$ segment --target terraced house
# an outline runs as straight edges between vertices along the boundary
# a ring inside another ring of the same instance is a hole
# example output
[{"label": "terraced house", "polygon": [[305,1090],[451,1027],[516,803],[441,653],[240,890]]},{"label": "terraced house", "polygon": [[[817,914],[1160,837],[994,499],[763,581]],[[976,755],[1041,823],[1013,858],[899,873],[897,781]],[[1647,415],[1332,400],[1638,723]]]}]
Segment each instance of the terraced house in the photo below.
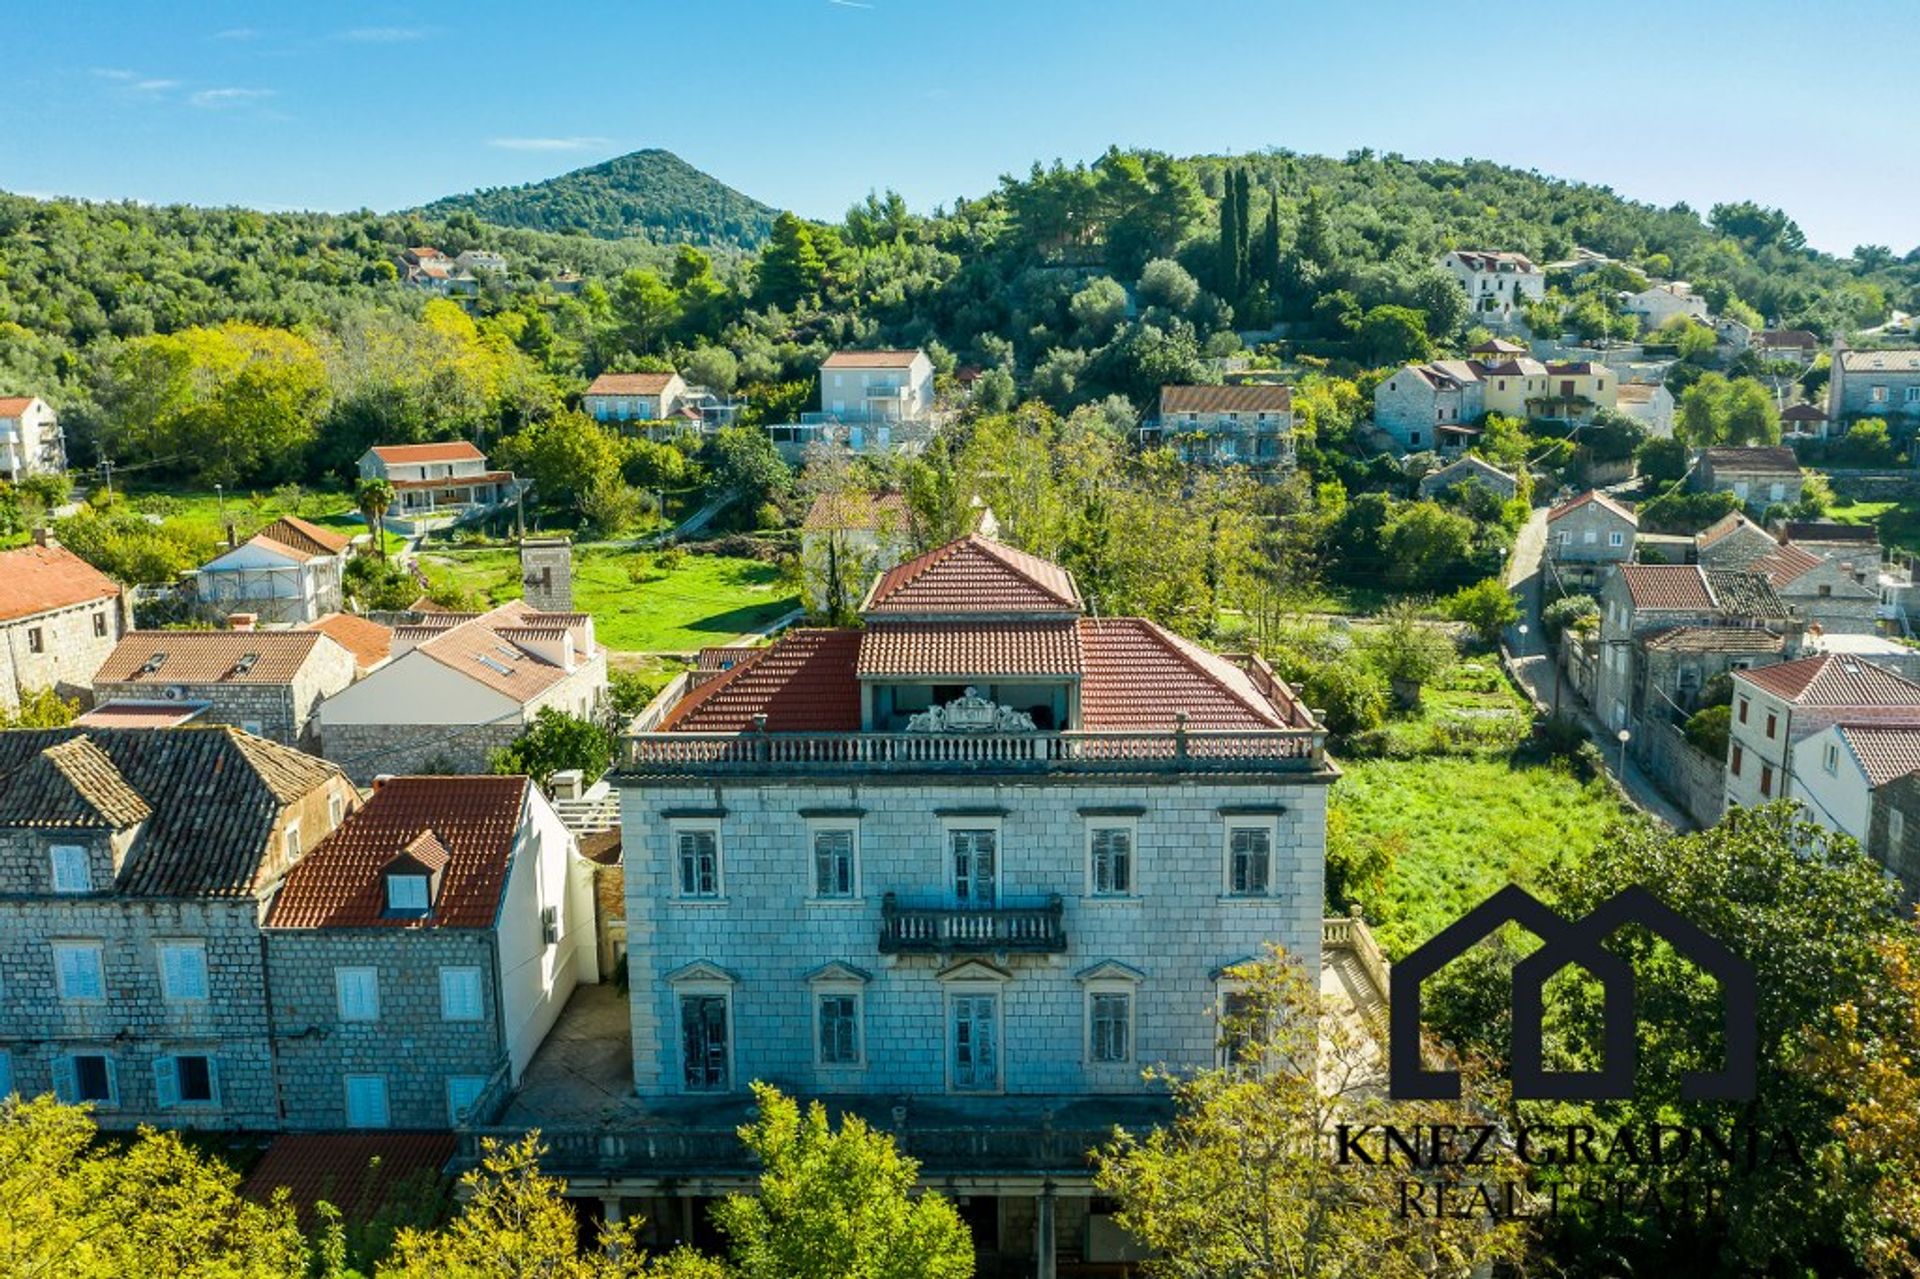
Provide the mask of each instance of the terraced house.
[{"label": "terraced house", "polygon": [[1158,417],[1142,431],[1145,443],[1169,442],[1185,461],[1208,465],[1238,465],[1264,469],[1290,469],[1296,461],[1290,386],[1248,383],[1228,386],[1162,386]]},{"label": "terraced house", "polygon": [[638,1208],[669,1238],[694,1232],[701,1198],[746,1184],[754,1172],[732,1137],[757,1078],[870,1117],[922,1162],[922,1177],[960,1196],[987,1273],[1055,1275],[1057,1264],[1119,1261],[1119,1236],[1089,1182],[1087,1151],[1113,1130],[1166,1118],[1168,1098],[1141,1078],[1144,1066],[1198,1067],[1217,1059],[1217,1013],[1237,997],[1227,970],[1276,942],[1317,972],[1320,952],[1326,785],[1336,776],[1315,718],[1258,657],[1216,655],[1143,619],[1087,617],[1073,577],[1058,566],[975,534],[881,573],[862,601],[863,630],[798,629],[768,648],[745,649],[665,693],[615,768],[622,794],[631,1000],[625,1027],[632,1054],[617,1067],[601,1053],[593,1089],[580,1089],[585,1054],[555,1073],[573,1086],[543,1090],[541,1058],[503,1123],[542,1129],[554,1169],[616,1214]]},{"label": "terraced house", "polygon": [[53,1092],[65,1101],[91,1103],[101,1124],[272,1130],[282,1122],[269,1033],[259,922],[282,874],[358,805],[358,795],[332,765],[231,728],[166,731],[66,729],[0,733],[0,1081],[0,1094]]}]

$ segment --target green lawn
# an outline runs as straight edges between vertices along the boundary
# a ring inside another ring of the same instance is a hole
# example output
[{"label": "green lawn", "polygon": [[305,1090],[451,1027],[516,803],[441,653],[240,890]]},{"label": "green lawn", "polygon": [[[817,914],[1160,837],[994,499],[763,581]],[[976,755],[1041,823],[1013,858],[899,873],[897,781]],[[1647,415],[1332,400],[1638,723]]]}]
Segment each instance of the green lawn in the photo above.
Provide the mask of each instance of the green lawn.
[{"label": "green lawn", "polygon": [[1331,798],[1330,841],[1348,839],[1383,846],[1390,854],[1384,901],[1368,909],[1382,945],[1393,958],[1403,955],[1507,882],[1526,883],[1559,860],[1586,857],[1608,825],[1626,812],[1603,783],[1582,784],[1565,768],[1509,761],[1443,757],[1417,760],[1371,760],[1341,764],[1346,774],[1335,784]]},{"label": "green lawn", "polygon": [[[594,615],[598,640],[613,650],[643,652],[687,652],[702,646],[727,643],[790,612],[799,605],[798,596],[781,581],[778,567],[750,559],[687,554],[673,570],[659,569],[653,552],[589,548],[577,553],[575,561],[575,606]],[[436,552],[420,556],[429,577],[437,583],[448,578],[491,605],[522,595],[515,552],[491,550],[476,552]],[[640,581],[633,581],[634,566],[640,567]]]},{"label": "green lawn", "polygon": [[1903,502],[1877,501],[1842,505],[1836,504],[1829,508],[1829,517],[1838,522],[1860,525],[1876,525],[1880,531],[1880,540],[1885,547],[1920,552],[1920,500]]},{"label": "green lawn", "polygon": [[[368,532],[350,494],[341,491],[305,490],[297,502],[284,501],[272,491],[220,495],[210,490],[132,487],[124,491],[134,510],[157,515],[215,537],[224,537],[224,522],[232,522],[242,540],[280,516],[291,514],[354,538]],[[405,539],[389,532],[383,534],[390,553],[405,549]]]}]

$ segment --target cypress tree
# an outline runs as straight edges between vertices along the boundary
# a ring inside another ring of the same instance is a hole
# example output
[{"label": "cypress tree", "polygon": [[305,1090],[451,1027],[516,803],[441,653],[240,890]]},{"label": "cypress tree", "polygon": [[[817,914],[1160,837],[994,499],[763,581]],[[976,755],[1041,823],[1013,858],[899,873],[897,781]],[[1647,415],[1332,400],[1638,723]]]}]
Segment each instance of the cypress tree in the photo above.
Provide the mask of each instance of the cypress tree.
[{"label": "cypress tree", "polygon": [[1273,296],[1277,298],[1280,285],[1280,265],[1278,194],[1274,192],[1270,196],[1270,200],[1262,236],[1258,276],[1266,282]]},{"label": "cypress tree", "polygon": [[1229,300],[1237,297],[1239,278],[1237,247],[1240,239],[1237,223],[1238,201],[1234,176],[1229,172],[1220,204],[1220,226],[1216,270],[1218,291]]},{"label": "cypress tree", "polygon": [[1248,292],[1252,282],[1249,271],[1251,223],[1250,218],[1250,182],[1247,170],[1242,168],[1236,171],[1234,181],[1235,221],[1236,240],[1235,245],[1235,274],[1233,300],[1237,306]]}]

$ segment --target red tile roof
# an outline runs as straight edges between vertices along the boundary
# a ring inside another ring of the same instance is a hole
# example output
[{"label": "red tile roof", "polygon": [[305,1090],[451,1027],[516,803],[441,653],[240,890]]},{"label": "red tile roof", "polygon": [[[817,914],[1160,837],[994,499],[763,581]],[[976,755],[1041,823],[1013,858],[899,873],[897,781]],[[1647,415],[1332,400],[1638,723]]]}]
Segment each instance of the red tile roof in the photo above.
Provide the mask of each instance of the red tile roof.
[{"label": "red tile roof", "polygon": [[1637,609],[1711,611],[1715,605],[1699,566],[1623,564],[1616,570],[1629,591],[1633,606]]},{"label": "red tile roof", "polygon": [[1750,571],[1762,573],[1776,589],[1786,586],[1826,562],[1824,558],[1810,553],[1796,546],[1780,545],[1750,565]]},{"label": "red tile roof", "polygon": [[1891,727],[1842,726],[1839,731],[1861,764],[1871,786],[1877,786],[1920,769],[1920,729]]},{"label": "red tile roof", "polygon": [[256,536],[264,536],[280,544],[302,552],[310,557],[339,555],[347,550],[351,543],[352,537],[287,514],[260,529]]},{"label": "red tile roof", "polygon": [[104,598],[117,597],[122,590],[118,584],[65,547],[32,545],[0,553],[0,622],[69,607]]},{"label": "red tile roof", "polygon": [[502,483],[512,480],[514,476],[512,471],[490,470],[482,473],[414,479],[403,478],[389,481],[396,490],[414,489],[419,490],[455,488],[488,483]]},{"label": "red tile roof", "polygon": [[1798,706],[1857,706],[1861,707],[1920,706],[1920,685],[1871,663],[1841,655],[1827,654],[1736,673],[1736,678],[1752,683],[1755,687]]},{"label": "red tile roof", "polygon": [[1548,516],[1548,523],[1553,522],[1590,503],[1594,503],[1622,518],[1637,525],[1637,516],[1607,495],[1596,490],[1589,490],[1552,509]]},{"label": "red tile roof", "polygon": [[863,633],[849,630],[796,629],[688,693],[663,719],[662,730],[696,732],[745,732],[753,727],[754,716],[764,714],[771,732],[858,732],[862,724],[856,666]]},{"label": "red tile roof", "polygon": [[1190,729],[1283,728],[1287,723],[1246,674],[1230,662],[1141,618],[1090,619],[1078,622],[1086,661],[1081,691],[1082,725],[1089,730],[1172,729],[1178,712],[1186,711]]},{"label": "red tile roof", "polygon": [[380,1132],[358,1133],[287,1134],[276,1136],[242,1184],[241,1193],[257,1203],[270,1203],[277,1189],[286,1188],[303,1230],[314,1228],[316,1205],[322,1200],[336,1207],[351,1221],[362,1222],[377,1215],[394,1189],[424,1173],[442,1174],[457,1148],[457,1138],[453,1133]]},{"label": "red tile roof", "polygon": [[[221,683],[228,684],[289,685],[318,649],[335,643],[326,635],[311,631],[253,631],[207,632],[173,631],[134,631],[122,639],[95,675],[95,685],[127,683],[161,686]],[[151,672],[145,668],[156,659],[161,659]]]},{"label": "red tile roof", "polygon": [[485,455],[471,443],[466,441],[407,445],[375,446],[370,451],[383,462],[389,464],[415,464],[422,463],[485,460]]},{"label": "red tile roof", "polygon": [[845,350],[832,352],[820,366],[824,369],[890,369],[907,367],[923,352],[916,350]]},{"label": "red tile roof", "polygon": [[1727,537],[1737,532],[1749,530],[1771,540],[1764,530],[1741,512],[1733,511],[1722,517],[1694,536],[1697,551],[1707,549]]},{"label": "red tile roof", "polygon": [[593,396],[610,395],[634,395],[657,396],[662,394],[673,379],[677,377],[677,373],[638,372],[634,373],[601,373],[586,389],[584,394]]},{"label": "red tile roof", "polygon": [[86,712],[73,721],[73,726],[93,728],[175,728],[192,721],[207,710],[208,704],[203,702],[159,702],[109,701]]},{"label": "red tile roof", "polygon": [[326,634],[353,654],[358,669],[364,672],[380,665],[389,658],[394,635],[393,629],[358,615],[334,612],[324,615],[301,628]]},{"label": "red tile roof", "polygon": [[37,397],[27,396],[20,397],[0,397],[0,418],[12,418],[20,416],[28,409]]},{"label": "red tile roof", "polygon": [[594,656],[580,614],[542,614],[518,599],[498,606],[486,613],[437,630],[415,643],[415,649],[463,675],[524,704],[567,677],[568,670],[515,640],[564,631],[574,632],[576,661],[583,662]]},{"label": "red tile roof", "polygon": [[[269,928],[371,927],[488,929],[495,925],[530,784],[521,776],[407,776],[391,778],[378,786],[365,805],[290,869],[265,923]],[[448,857],[436,900],[426,916],[391,917],[385,911],[384,870],[404,853],[423,848],[422,835],[430,836]]]},{"label": "red tile roof", "polygon": [[1080,599],[1071,575],[1059,566],[975,533],[889,569],[870,590],[862,609],[866,615],[947,616],[971,614],[1079,613]]},{"label": "red tile roof", "polygon": [[907,527],[908,509],[904,495],[897,493],[870,494],[857,491],[840,493],[823,493],[816,497],[810,507],[803,526],[807,530],[878,530],[884,526],[888,532],[903,531]]},{"label": "red tile roof", "polygon": [[1043,622],[941,623],[921,625],[877,624],[863,632],[856,672],[861,677],[916,677],[1079,676],[1083,668],[1080,634],[1073,619]]},{"label": "red tile roof", "polygon": [[1291,386],[1244,382],[1244,384],[1216,386],[1186,385],[1162,386],[1160,393],[1160,411],[1162,415],[1185,412],[1204,413],[1222,412],[1267,413],[1291,412]]}]

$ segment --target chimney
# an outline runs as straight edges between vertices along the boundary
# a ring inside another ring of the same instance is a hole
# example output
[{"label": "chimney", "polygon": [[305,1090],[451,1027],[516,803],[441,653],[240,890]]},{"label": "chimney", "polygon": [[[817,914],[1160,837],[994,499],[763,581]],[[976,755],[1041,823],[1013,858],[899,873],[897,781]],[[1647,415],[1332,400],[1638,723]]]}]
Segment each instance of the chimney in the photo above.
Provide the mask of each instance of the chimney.
[{"label": "chimney", "polygon": [[238,543],[236,525],[230,521],[225,524],[226,539],[229,549],[237,549]]},{"label": "chimney", "polygon": [[[1788,620],[1782,627],[1784,642],[1783,658],[1791,660],[1801,655],[1806,648],[1807,626],[1802,619],[1795,617]],[[1813,631],[1817,638],[1818,630],[1817,624]]]},{"label": "chimney", "polygon": [[573,611],[570,540],[564,536],[522,537],[519,547],[524,601],[539,612],[568,613]]},{"label": "chimney", "polygon": [[384,787],[384,785],[392,779],[394,775],[387,773],[383,773],[375,776],[372,783],[372,790],[377,791]]},{"label": "chimney", "polygon": [[229,616],[229,629],[234,632],[251,632],[257,629],[258,614],[250,612],[236,612]]},{"label": "chimney", "polygon": [[46,548],[57,544],[54,539],[50,529],[44,526],[37,526],[32,531],[32,542],[36,547]]}]

